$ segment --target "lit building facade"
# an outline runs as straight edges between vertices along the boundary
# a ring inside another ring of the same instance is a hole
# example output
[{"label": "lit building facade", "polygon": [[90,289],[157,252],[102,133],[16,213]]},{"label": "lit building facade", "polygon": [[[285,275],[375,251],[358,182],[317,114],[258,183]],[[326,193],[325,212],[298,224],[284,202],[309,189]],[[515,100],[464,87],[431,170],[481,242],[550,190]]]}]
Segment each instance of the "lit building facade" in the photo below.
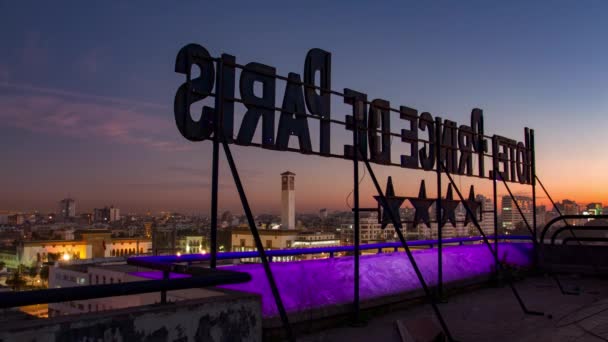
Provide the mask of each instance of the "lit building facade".
[{"label": "lit building facade", "polygon": [[534,215],[532,198],[527,196],[514,196],[514,197],[522,212],[523,216],[519,212],[515,203],[510,196],[502,196],[502,227],[508,231],[516,228],[517,224],[524,222],[524,217],[530,225],[532,225]]},{"label": "lit building facade", "polygon": [[28,266],[34,266],[44,262],[69,262],[74,260],[91,259],[147,254],[151,252],[152,248],[152,243],[150,239],[142,238],[112,238],[111,233],[103,231],[76,231],[77,240],[51,240],[25,241],[20,243],[15,250],[3,252],[6,258],[10,259],[13,254],[18,263]]},{"label": "lit building facade", "polygon": [[[102,284],[122,283],[162,278],[162,271],[153,270],[120,263],[111,263],[83,264],[61,265],[49,268],[49,288],[64,288]],[[65,315],[73,315],[153,304],[161,302],[159,293],[143,294],[101,298],[87,300],[52,303],[48,305],[48,315],[51,317]],[[171,291],[167,292],[167,300],[171,302],[188,299],[201,298],[220,293],[211,290],[200,288],[194,288],[185,290]],[[184,277],[184,275],[171,273],[169,277],[174,278]]]},{"label": "lit building facade", "polygon": [[[389,241],[396,241],[396,233],[392,224],[388,224],[384,230],[378,219],[377,213],[373,212],[374,213],[361,214],[359,219],[360,239],[361,244]],[[340,225],[341,238],[342,243],[348,245],[354,243],[354,223],[349,223]]]}]

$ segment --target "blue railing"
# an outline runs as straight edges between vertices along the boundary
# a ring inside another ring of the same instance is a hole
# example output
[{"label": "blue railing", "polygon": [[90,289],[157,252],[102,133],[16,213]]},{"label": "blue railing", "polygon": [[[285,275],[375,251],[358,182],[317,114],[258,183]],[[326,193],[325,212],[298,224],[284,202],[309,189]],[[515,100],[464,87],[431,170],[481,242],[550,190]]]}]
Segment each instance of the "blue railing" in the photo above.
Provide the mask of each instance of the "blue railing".
[{"label": "blue railing", "polygon": [[[174,255],[133,257],[127,259],[127,263],[134,265],[158,269],[164,269],[174,263],[186,263],[206,261],[210,260],[210,254],[185,254],[180,256]],[[347,246],[339,246],[287,249],[266,250],[266,255],[271,258],[273,257],[296,256],[318,254],[327,254],[331,257],[338,253],[354,252],[354,246],[351,245]],[[216,254],[218,260],[246,259],[259,257],[258,251],[247,251],[245,252],[225,252]],[[392,249],[395,251],[403,247],[400,242],[385,242],[360,245],[360,250],[377,250],[379,254],[385,249]],[[483,241],[481,236],[465,237],[442,239],[443,244],[461,244]],[[433,248],[438,242],[438,240],[414,240],[407,243],[408,247],[428,247]],[[499,235],[497,240],[526,241],[532,241],[532,236],[525,236]],[[494,236],[488,236],[488,239],[494,239]]]}]

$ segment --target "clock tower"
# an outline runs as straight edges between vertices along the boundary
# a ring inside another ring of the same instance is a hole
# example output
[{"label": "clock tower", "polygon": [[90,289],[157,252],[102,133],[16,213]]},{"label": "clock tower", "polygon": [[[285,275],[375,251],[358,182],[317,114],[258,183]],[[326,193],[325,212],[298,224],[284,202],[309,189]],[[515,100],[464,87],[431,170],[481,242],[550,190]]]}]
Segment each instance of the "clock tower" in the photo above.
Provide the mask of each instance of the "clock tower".
[{"label": "clock tower", "polygon": [[281,228],[284,229],[295,229],[295,189],[294,185],[295,181],[295,173],[289,172],[291,171],[287,171],[281,174],[282,197]]}]

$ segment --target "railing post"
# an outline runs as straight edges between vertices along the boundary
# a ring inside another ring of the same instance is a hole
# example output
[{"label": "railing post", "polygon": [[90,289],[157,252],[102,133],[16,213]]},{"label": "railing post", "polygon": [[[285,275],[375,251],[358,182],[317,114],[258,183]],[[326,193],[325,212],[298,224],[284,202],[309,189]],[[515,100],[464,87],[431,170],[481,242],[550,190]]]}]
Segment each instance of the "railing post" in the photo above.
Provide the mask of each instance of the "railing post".
[{"label": "railing post", "polygon": [[[497,178],[496,180],[498,169],[494,167],[492,171],[493,185],[493,211],[494,219],[493,217],[494,223],[494,251],[498,254],[498,209],[497,182]],[[497,262],[499,261],[495,260],[495,275],[497,282],[499,278],[499,266]]]},{"label": "railing post", "polygon": [[210,239],[210,268],[216,268],[217,258],[217,226],[218,202],[219,152],[220,136],[222,135],[220,122],[223,116],[223,59],[219,58],[216,63],[216,87],[215,106],[213,127],[214,127],[213,143],[212,166],[211,202],[211,216]]},{"label": "railing post", "polygon": [[[162,290],[161,292],[161,296],[160,300],[161,304],[166,304],[167,300],[167,292],[166,290]],[[163,280],[167,281],[168,280],[170,279],[170,272],[167,270],[163,270]]]},{"label": "railing post", "polygon": [[[436,138],[435,147],[435,151],[437,164],[436,168],[437,188],[436,212],[437,232],[437,250],[438,258],[437,291],[437,297],[441,300],[443,293],[442,250],[442,230],[443,226],[442,221],[442,217],[441,192],[442,188],[441,181],[441,169],[439,165],[441,158],[441,118],[436,117],[435,122],[435,134]],[[450,157],[446,147],[446,160]]]},{"label": "railing post", "polygon": [[359,154],[359,117],[359,112],[358,108],[361,104],[360,99],[353,98],[353,178],[354,222],[354,323],[357,324],[360,320],[360,298],[359,294],[360,288],[360,279],[359,275],[360,269],[360,240],[359,211],[359,173],[358,166],[359,162],[358,158]]}]

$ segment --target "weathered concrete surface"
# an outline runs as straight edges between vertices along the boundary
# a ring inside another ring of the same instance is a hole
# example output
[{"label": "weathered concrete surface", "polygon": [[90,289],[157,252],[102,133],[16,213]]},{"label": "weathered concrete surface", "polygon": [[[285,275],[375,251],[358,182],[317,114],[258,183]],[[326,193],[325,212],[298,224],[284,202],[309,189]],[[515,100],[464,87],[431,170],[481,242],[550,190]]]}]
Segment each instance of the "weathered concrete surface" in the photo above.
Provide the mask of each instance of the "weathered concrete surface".
[{"label": "weathered concrete surface", "polygon": [[[579,290],[580,295],[574,296],[562,295],[555,283],[550,277],[531,277],[515,284],[528,308],[545,312],[545,316],[531,316],[523,313],[509,288],[485,288],[450,296],[447,303],[440,304],[440,309],[455,339],[461,341],[483,341],[502,342],[523,341],[527,342],[574,341],[608,341],[608,279],[568,277],[562,276],[561,281],[568,290]],[[368,322],[364,327],[350,327],[346,321],[341,326],[321,331],[312,332],[307,335],[300,333],[297,341],[305,342],[352,341],[400,341],[394,322],[398,320],[415,320],[427,317],[436,321],[430,306],[425,304],[418,304],[405,309],[367,316]]]},{"label": "weathered concrete surface", "polygon": [[252,294],[245,294],[227,290],[225,295],[201,299],[183,301],[161,305],[152,305],[85,314],[78,316],[69,316],[13,322],[1,322],[0,327],[0,342],[20,341],[37,342],[71,341],[84,342],[112,341],[121,342],[154,342],[227,341],[262,341],[262,326],[261,303],[259,296]]}]

